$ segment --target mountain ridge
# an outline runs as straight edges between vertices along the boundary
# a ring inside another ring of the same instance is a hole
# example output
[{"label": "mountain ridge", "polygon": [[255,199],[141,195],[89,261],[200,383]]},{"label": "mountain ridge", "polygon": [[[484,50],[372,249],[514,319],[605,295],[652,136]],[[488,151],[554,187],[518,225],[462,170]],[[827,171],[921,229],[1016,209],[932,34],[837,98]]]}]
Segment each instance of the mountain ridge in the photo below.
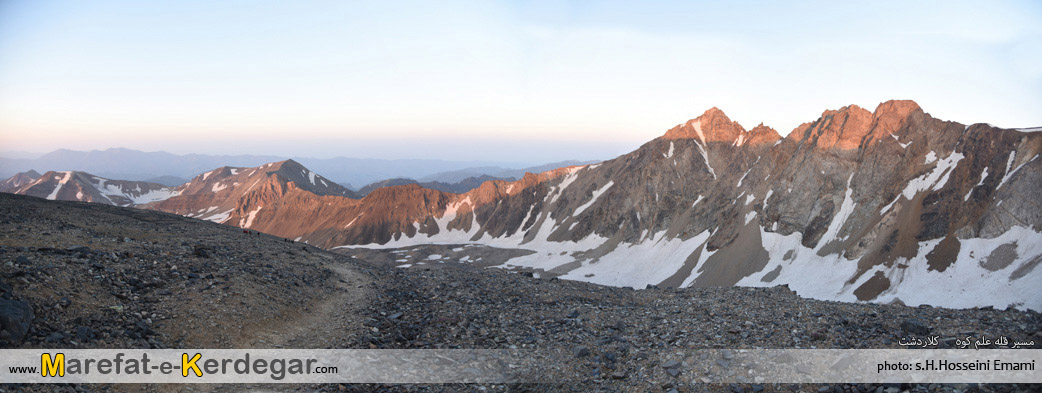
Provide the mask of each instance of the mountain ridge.
[{"label": "mountain ridge", "polygon": [[[44,172],[74,170],[87,172],[107,178],[140,181],[166,176],[189,179],[201,173],[221,166],[244,167],[254,167],[272,162],[293,159],[339,183],[366,184],[394,177],[422,178],[446,172],[487,165],[500,165],[513,168],[514,163],[478,161],[454,161],[427,159],[377,159],[342,157],[318,158],[265,155],[224,155],[190,154],[180,155],[161,151],[147,152],[123,148],[111,148],[104,150],[80,151],[68,149],[59,149],[35,158],[0,158],[0,174],[7,176],[32,169]],[[472,174],[465,177],[481,174]]]},{"label": "mountain ridge", "polygon": [[[1042,278],[1042,215],[1031,198],[1042,189],[1042,135],[976,124],[968,125],[935,119],[910,100],[894,100],[879,104],[873,113],[853,105],[823,112],[818,119],[800,125],[785,137],[761,124],[748,131],[714,107],[628,153],[604,162],[528,174],[513,182],[493,180],[460,194],[428,189],[413,184],[379,188],[358,200],[345,197],[342,192],[308,189],[319,185],[303,178],[310,170],[293,167],[294,181],[279,175],[244,180],[223,192],[216,183],[141,207],[214,220],[330,248],[359,246],[385,248],[432,243],[471,244],[536,251],[510,260],[503,267],[529,269],[551,276],[617,286],[789,286],[803,296],[840,301],[900,302],[955,307],[991,306],[1042,309],[1042,294],[1030,285]],[[272,164],[243,170],[253,174]]]}]

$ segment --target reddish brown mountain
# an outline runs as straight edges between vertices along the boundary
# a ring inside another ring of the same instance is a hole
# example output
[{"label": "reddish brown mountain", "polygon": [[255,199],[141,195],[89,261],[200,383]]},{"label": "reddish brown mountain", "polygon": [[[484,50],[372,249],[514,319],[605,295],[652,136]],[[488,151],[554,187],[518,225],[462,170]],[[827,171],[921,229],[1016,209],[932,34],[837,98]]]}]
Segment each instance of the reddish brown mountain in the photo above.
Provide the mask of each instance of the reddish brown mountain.
[{"label": "reddish brown mountain", "polygon": [[784,138],[763,125],[748,131],[715,108],[629,153],[604,163],[527,177],[515,183],[491,182],[463,195],[440,193],[413,186],[392,187],[355,202],[295,194],[256,211],[253,227],[327,247],[346,245],[391,246],[433,242],[470,243],[532,249],[538,253],[510,260],[509,265],[543,270],[545,274],[612,285],[712,286],[717,285],[787,285],[806,296],[842,300],[900,301],[959,307],[987,305],[1042,308],[1042,293],[1032,284],[1042,281],[1042,248],[1042,216],[1033,198],[1042,190],[1042,134],[1000,129],[983,124],[969,126],[934,119],[912,101],[888,101],[869,112],[854,105],[824,112],[820,118],[802,125]]},{"label": "reddish brown mountain", "polygon": [[[351,191],[309,170],[293,160],[265,164],[255,168],[243,168],[223,167],[198,175],[190,181],[177,188],[177,196],[145,206],[145,208],[165,211],[192,217],[246,227],[253,223],[247,219],[248,213],[240,211],[243,205],[263,205],[279,199],[294,190],[300,190],[315,195],[322,196],[333,195],[345,198],[355,196]],[[231,220],[233,216],[241,219]]]}]

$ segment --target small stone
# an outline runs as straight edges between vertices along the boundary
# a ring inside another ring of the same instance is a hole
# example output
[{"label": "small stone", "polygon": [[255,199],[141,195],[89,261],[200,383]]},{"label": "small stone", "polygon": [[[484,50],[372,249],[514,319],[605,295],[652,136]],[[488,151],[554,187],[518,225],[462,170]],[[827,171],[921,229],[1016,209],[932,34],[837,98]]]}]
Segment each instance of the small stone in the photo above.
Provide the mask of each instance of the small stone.
[{"label": "small stone", "polygon": [[681,362],[680,362],[676,360],[671,360],[662,364],[662,367],[668,369],[673,368],[677,368],[681,366]]},{"label": "small stone", "polygon": [[213,249],[209,247],[201,245],[195,245],[193,251],[193,255],[204,258],[211,258],[213,255]]},{"label": "small stone", "polygon": [[590,351],[587,347],[583,346],[576,348],[575,355],[576,357],[581,358],[590,355]]},{"label": "small stone", "polygon": [[34,318],[32,308],[28,302],[17,300],[0,299],[0,343],[6,343],[12,346],[20,344],[29,330]]},{"label": "small stone", "polygon": [[76,329],[76,337],[78,341],[84,342],[88,342],[96,337],[92,329],[86,326],[78,326]]},{"label": "small stone", "polygon": [[917,320],[913,319],[907,319],[902,322],[900,326],[901,330],[909,334],[922,335],[926,335],[930,333],[931,329],[921,322]]}]

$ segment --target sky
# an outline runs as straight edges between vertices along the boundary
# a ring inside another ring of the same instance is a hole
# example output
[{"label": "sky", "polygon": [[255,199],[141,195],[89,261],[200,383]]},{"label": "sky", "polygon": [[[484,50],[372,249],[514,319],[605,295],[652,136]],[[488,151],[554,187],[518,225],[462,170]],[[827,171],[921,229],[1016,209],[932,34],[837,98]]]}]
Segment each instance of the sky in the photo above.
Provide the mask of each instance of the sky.
[{"label": "sky", "polygon": [[605,159],[627,152],[715,105],[748,129],[762,122],[785,135],[799,124],[816,119],[824,110],[854,104],[870,109],[888,99],[914,99],[934,117],[966,123],[984,122],[1010,128],[1042,126],[1042,1],[875,1],[869,2],[677,1],[415,1],[102,1],[4,0],[0,2],[0,151],[45,152],[60,148],[83,150],[122,147],[178,153],[255,154],[313,157],[424,158],[541,163],[569,159]]}]

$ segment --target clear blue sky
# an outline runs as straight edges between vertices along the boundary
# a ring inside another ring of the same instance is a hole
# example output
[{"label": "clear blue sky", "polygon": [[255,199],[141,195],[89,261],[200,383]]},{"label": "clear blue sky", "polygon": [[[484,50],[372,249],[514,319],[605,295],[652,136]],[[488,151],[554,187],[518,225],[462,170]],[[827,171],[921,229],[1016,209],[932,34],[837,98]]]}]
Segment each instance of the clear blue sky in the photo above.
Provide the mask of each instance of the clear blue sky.
[{"label": "clear blue sky", "polygon": [[912,98],[934,116],[966,123],[985,122],[1007,127],[1042,126],[1042,1],[705,2],[557,1],[481,2],[459,1],[376,2],[320,1],[90,1],[0,0],[0,150],[47,151],[59,148],[90,149],[116,146],[181,153],[243,153],[318,156],[457,158],[539,162],[570,158],[607,158],[627,151],[715,105],[749,128],[763,122],[784,134],[827,109],[855,103],[870,109],[890,98]]}]

